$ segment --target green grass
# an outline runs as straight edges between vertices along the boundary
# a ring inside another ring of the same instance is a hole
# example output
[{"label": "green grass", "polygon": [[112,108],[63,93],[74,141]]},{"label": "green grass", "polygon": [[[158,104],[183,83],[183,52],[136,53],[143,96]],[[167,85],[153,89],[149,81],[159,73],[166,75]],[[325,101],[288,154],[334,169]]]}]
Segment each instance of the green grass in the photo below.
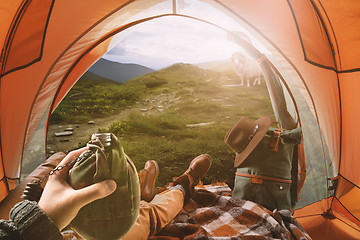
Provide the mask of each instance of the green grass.
[{"label": "green grass", "polygon": [[[209,183],[216,181],[227,181],[229,185],[233,185],[233,178],[234,170],[232,166],[233,162],[234,154],[223,141],[224,135],[229,127],[223,125],[207,126],[199,128],[187,128],[186,124],[195,120],[194,116],[190,119],[184,118],[179,118],[179,115],[163,113],[151,116],[144,116],[137,114],[132,114],[122,123],[126,126],[121,133],[116,134],[121,141],[127,154],[131,157],[138,170],[142,169],[146,161],[152,159],[157,161],[160,167],[161,171],[158,181],[159,185],[164,185],[174,177],[179,175],[187,169],[188,165],[192,159],[201,154],[210,154],[213,159],[213,165],[210,171],[204,179],[204,182]],[[111,126],[107,131],[112,132]]]},{"label": "green grass", "polygon": [[[168,108],[162,112],[154,111],[144,114],[135,110],[126,116],[124,120],[112,122],[109,126],[101,126],[100,132],[112,132],[117,135],[124,147],[125,151],[133,161],[138,170],[142,169],[146,161],[152,159],[158,162],[160,169],[158,184],[163,186],[174,177],[183,173],[187,168],[191,160],[197,156],[205,153],[210,155],[213,161],[211,169],[203,180],[206,184],[215,181],[225,181],[229,186],[233,186],[235,169],[233,165],[235,154],[224,142],[224,137],[228,130],[238,121],[241,116],[245,116],[256,119],[265,115],[273,117],[269,96],[264,81],[261,86],[233,88],[223,86],[236,81],[234,76],[228,75],[229,80],[221,80],[222,74],[215,72],[201,69],[188,64],[177,64],[168,68],[136,78],[124,84],[119,84],[109,81],[100,81],[92,79],[82,79],[72,89],[52,116],[50,124],[63,123],[72,123],[98,117],[110,116],[120,112],[124,109],[134,107],[137,101],[143,102],[147,99],[165,98],[171,98],[171,104],[169,99],[161,103]],[[188,124],[207,123],[212,122],[214,123],[206,126],[191,128],[185,126]]]},{"label": "green grass", "polygon": [[69,122],[76,123],[99,117],[106,117],[117,113],[135,103],[139,98],[140,94],[143,90],[144,86],[140,86],[134,87],[104,79],[102,80],[84,79],[80,79],[77,84],[73,87],[62,102],[51,116],[51,123],[60,123]]}]

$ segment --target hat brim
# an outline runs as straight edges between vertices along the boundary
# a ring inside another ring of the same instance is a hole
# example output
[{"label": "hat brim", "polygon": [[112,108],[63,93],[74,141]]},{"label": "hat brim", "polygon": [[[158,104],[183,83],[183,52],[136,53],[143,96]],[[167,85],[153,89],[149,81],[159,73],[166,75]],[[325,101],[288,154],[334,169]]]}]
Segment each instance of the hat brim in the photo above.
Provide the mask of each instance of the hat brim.
[{"label": "hat brim", "polygon": [[238,167],[248,156],[260,142],[268,130],[271,124],[271,120],[270,117],[266,116],[256,120],[256,124],[258,124],[258,130],[252,139],[241,153],[236,153],[236,155],[234,163],[234,167]]}]

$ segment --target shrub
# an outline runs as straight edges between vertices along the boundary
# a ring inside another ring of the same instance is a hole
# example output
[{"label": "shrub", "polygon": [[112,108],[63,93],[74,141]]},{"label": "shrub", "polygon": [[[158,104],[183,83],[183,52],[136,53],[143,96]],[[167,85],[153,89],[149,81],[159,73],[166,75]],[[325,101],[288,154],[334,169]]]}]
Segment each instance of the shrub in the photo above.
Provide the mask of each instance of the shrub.
[{"label": "shrub", "polygon": [[161,78],[154,76],[152,78],[146,79],[144,83],[147,88],[154,88],[168,83],[166,79]]},{"label": "shrub", "polygon": [[116,135],[120,135],[124,133],[126,129],[127,124],[124,122],[118,121],[114,121],[110,126],[108,129],[103,128],[99,128],[98,131],[101,132],[108,132],[112,133]]}]

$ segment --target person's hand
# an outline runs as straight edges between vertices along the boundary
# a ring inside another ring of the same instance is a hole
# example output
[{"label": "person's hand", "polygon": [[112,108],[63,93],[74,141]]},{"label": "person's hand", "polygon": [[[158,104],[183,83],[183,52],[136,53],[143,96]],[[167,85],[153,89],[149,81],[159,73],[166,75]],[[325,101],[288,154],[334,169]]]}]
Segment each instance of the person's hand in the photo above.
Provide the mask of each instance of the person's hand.
[{"label": "person's hand", "polygon": [[[79,190],[75,190],[68,184],[67,179],[69,173],[70,167],[66,167],[60,171],[56,171],[49,178],[38,204],[40,207],[55,224],[60,230],[67,226],[75,217],[80,209],[87,204],[95,200],[106,197],[116,190],[116,182],[112,180],[108,180],[98,183],[92,185]],[[76,158],[88,148],[83,148],[71,152],[61,161],[59,165],[63,166],[68,162]]]}]

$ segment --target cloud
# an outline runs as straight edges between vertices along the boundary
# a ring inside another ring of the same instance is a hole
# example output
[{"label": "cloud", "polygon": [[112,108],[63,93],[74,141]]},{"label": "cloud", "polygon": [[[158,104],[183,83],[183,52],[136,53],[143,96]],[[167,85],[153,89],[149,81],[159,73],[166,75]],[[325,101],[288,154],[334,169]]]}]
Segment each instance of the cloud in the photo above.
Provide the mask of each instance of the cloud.
[{"label": "cloud", "polygon": [[169,16],[153,20],[143,23],[124,31],[116,36],[113,41],[118,43],[103,57],[110,60],[122,62],[130,62],[142,64],[155,69],[165,67],[171,64],[178,62],[196,63],[229,58],[240,47],[228,41],[226,32],[209,24],[192,19],[181,17]]}]

